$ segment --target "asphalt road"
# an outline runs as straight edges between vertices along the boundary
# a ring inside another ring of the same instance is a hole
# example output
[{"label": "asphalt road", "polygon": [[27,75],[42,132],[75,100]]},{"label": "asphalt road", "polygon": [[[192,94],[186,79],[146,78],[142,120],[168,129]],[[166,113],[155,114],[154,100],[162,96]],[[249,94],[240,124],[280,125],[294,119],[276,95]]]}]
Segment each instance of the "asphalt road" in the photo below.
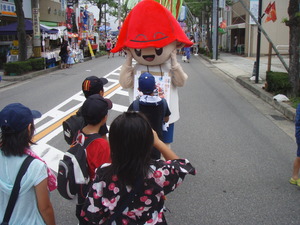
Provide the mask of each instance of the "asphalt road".
[{"label": "asphalt road", "polygon": [[[180,62],[189,77],[185,87],[179,89],[181,118],[175,125],[175,140],[172,147],[179,156],[189,159],[196,168],[198,172],[196,176],[188,176],[183,183],[176,191],[167,196],[166,206],[169,210],[166,214],[168,222],[172,225],[265,224],[299,224],[299,213],[300,207],[298,202],[299,188],[288,183],[291,173],[293,160],[295,156],[296,145],[293,136],[294,124],[286,119],[278,112],[211,65],[201,59],[193,57],[189,64]],[[38,109],[45,115],[43,119],[37,123],[37,130],[57,120],[67,114],[72,108],[81,103],[82,97],[79,93],[83,79],[88,75],[106,76],[110,81],[106,88],[108,90],[117,85],[118,73],[117,68],[124,62],[124,58],[118,57],[111,59],[102,57],[84,63],[75,65],[72,69],[56,71],[0,90],[0,109],[12,102],[20,102],[34,109]],[[75,207],[75,201],[63,200],[55,190],[50,196],[55,209],[57,224],[78,224],[74,215]],[[41,139],[36,147],[38,151],[61,152],[68,150],[61,131],[58,127],[54,136],[50,134]],[[126,92],[119,87],[107,96],[113,101],[114,107],[109,114],[109,124],[116,115],[125,110],[129,104]]]}]

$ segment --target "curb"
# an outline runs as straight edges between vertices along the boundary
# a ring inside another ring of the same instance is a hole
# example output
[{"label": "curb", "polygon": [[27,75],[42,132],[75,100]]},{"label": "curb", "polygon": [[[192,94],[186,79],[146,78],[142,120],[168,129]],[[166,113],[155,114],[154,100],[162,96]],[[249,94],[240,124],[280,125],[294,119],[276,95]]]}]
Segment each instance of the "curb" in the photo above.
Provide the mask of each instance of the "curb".
[{"label": "curb", "polygon": [[295,120],[296,109],[295,109],[291,106],[290,105],[283,102],[279,102],[275,100],[274,100],[272,95],[256,85],[251,81],[250,82],[249,77],[239,76],[236,79],[237,82],[263,100],[272,106],[290,120],[293,121]]},{"label": "curb", "polygon": [[36,77],[46,73],[50,73],[51,72],[59,69],[59,66],[57,66],[50,68],[46,69],[33,72],[28,73],[23,75],[15,76],[3,76],[2,80],[5,81],[22,81]]},{"label": "curb", "polygon": [[[2,88],[15,84],[20,81],[24,81],[38,76],[52,72],[58,70],[60,70],[60,66],[59,65],[51,68],[49,68],[33,72],[29,72],[29,73],[17,76],[6,76],[2,75],[2,81],[4,81],[5,82],[0,82],[0,88]],[[94,59],[91,57],[86,57],[82,60],[85,62]],[[97,58],[102,56],[100,55],[98,55],[94,57]]]}]

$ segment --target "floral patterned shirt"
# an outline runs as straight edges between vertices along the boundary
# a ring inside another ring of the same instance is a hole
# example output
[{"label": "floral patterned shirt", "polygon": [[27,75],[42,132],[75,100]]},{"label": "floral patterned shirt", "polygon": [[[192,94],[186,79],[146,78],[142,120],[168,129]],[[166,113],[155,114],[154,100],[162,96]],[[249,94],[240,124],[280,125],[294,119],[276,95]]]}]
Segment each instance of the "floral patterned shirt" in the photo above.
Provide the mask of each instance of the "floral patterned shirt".
[{"label": "floral patterned shirt", "polygon": [[[132,225],[141,224],[150,225],[167,224],[163,215],[165,195],[175,190],[182,182],[186,174],[196,175],[196,169],[191,165],[187,159],[179,159],[166,161],[160,160],[153,161],[150,166],[151,168],[147,178],[143,180],[142,186],[136,194],[122,213],[118,215],[112,225]],[[101,175],[110,164],[104,164],[101,168],[97,169],[96,176],[93,182],[80,215],[91,224],[105,224],[105,221],[115,212],[117,205],[121,205],[132,189],[131,187],[127,186],[122,189],[117,176],[113,176],[110,180],[104,181],[100,179]]]}]

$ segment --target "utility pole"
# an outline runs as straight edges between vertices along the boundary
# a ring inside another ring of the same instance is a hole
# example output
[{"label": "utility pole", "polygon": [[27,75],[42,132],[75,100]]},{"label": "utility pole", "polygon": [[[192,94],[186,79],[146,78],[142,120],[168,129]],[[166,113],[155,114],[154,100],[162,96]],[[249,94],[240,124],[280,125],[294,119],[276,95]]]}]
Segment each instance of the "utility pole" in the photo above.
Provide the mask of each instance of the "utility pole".
[{"label": "utility pole", "polygon": [[213,55],[213,59],[218,60],[218,0],[213,0],[213,22],[212,37],[212,41]]},{"label": "utility pole", "polygon": [[256,71],[255,78],[255,83],[258,83],[259,81],[259,74],[260,58],[260,54],[261,38],[261,28],[260,30],[261,23],[262,7],[262,0],[259,0],[258,18],[258,22],[259,26],[257,27],[258,31],[257,36],[257,43],[256,60],[256,69],[255,73]]},{"label": "utility pole", "polygon": [[104,17],[105,15],[104,19],[105,25],[104,23],[105,35],[105,40],[107,38],[106,27],[106,2],[104,5]]},{"label": "utility pole", "polygon": [[118,27],[120,30],[121,24],[121,0],[118,0]]},{"label": "utility pole", "polygon": [[270,43],[272,44],[272,47],[276,54],[287,71],[289,71],[289,69],[288,65],[287,65],[282,57],[278,51],[276,47],[270,38],[262,27],[261,24],[261,20],[259,23],[258,21],[252,13],[248,8],[244,2],[243,0],[239,0],[239,1],[247,12],[248,11],[249,15],[250,13],[251,18],[252,18],[259,28],[259,30],[258,31],[263,33],[266,38],[269,42]]},{"label": "utility pole", "polygon": [[40,28],[40,24],[39,15],[40,17],[39,10],[39,0],[32,0],[32,14],[33,32],[33,49],[34,57],[41,57],[41,39]]}]

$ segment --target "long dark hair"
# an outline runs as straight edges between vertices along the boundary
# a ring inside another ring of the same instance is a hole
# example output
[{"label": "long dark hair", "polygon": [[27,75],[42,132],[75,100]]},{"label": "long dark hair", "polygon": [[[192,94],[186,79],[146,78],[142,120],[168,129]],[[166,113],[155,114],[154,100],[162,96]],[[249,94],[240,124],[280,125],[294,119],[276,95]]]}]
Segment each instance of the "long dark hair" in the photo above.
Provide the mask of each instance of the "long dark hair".
[{"label": "long dark hair", "polygon": [[24,153],[25,148],[29,148],[31,144],[35,144],[32,140],[34,133],[35,128],[33,123],[32,121],[30,128],[28,131],[28,127],[19,132],[13,132],[9,127],[3,126],[1,127],[0,140],[0,147],[5,156],[22,156]]},{"label": "long dark hair", "polygon": [[109,134],[109,139],[112,163],[103,177],[108,177],[116,174],[122,185],[129,185],[133,186],[138,176],[146,177],[150,169],[150,163],[151,159],[150,155],[152,150],[154,139],[152,129],[147,119],[143,114],[135,112],[125,112],[119,116],[111,123]]}]

